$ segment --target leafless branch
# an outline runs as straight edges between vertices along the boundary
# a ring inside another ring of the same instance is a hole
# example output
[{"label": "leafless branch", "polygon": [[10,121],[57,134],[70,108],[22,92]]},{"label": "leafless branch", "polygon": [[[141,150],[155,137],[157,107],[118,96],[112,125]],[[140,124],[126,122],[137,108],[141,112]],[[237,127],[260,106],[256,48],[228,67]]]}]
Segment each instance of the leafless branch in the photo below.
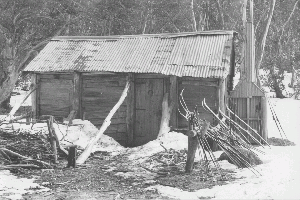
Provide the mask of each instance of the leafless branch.
[{"label": "leafless branch", "polygon": [[288,18],[284,24],[283,25],[281,29],[281,34],[279,40],[280,42],[282,37],[286,24],[287,25],[294,13],[297,7],[299,0],[298,0],[296,1],[295,2],[295,3],[291,12]]},{"label": "leafless branch", "polygon": [[[260,42],[261,46],[260,44],[260,50],[258,55],[259,55],[258,61],[256,65],[257,69],[258,69],[259,69],[262,62],[264,51],[264,49],[265,45],[268,32],[272,17],[273,17],[273,12],[275,7],[276,1],[277,0],[272,0],[272,1],[269,12],[268,17],[267,23],[263,32],[263,34],[262,38]],[[258,74],[258,70],[257,71],[257,76]]]},{"label": "leafless branch", "polygon": [[222,26],[221,29],[225,29],[224,28],[225,25],[223,12],[220,5],[220,1],[219,0],[215,0],[217,7],[217,8],[220,18]]},{"label": "leafless branch", "polygon": [[16,69],[16,71],[18,71],[23,68],[25,64],[32,55],[32,53],[36,52],[36,48],[37,49],[42,46],[46,44],[49,40],[55,36],[60,35],[61,32],[65,29],[68,24],[66,24],[60,28],[53,36],[47,38],[31,48],[28,52],[23,60]]},{"label": "leafless branch", "polygon": [[194,0],[191,0],[190,6],[191,10],[192,17],[193,27],[193,31],[197,31],[197,25],[195,17],[194,8]]}]

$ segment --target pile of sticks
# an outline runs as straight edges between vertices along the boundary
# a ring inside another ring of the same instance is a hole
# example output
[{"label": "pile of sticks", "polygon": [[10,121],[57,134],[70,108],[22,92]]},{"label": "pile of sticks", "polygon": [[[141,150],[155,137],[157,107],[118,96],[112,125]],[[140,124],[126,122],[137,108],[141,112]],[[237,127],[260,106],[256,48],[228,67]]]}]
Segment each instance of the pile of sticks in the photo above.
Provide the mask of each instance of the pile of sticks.
[{"label": "pile of sticks", "polygon": [[38,133],[32,134],[29,132],[20,132],[8,133],[0,132],[0,169],[9,169],[21,167],[24,168],[52,168],[50,161],[52,157],[53,153],[50,144],[47,140],[47,136],[40,132]]},{"label": "pile of sticks", "polygon": [[0,169],[25,168],[35,168],[39,169],[44,168],[53,168],[53,164],[58,164],[58,157],[64,157],[68,155],[68,152],[61,146],[57,137],[54,129],[53,124],[55,120],[53,116],[47,116],[49,119],[42,121],[47,123],[48,127],[48,132],[42,129],[38,132],[34,132],[30,130],[24,130],[20,129],[12,132],[3,132],[5,131],[0,132]]}]

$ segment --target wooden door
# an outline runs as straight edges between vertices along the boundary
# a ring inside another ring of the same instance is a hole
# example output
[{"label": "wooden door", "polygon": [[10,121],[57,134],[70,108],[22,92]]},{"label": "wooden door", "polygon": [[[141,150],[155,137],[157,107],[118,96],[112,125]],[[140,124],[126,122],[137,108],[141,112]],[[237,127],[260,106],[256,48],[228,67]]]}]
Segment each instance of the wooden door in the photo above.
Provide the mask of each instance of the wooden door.
[{"label": "wooden door", "polygon": [[160,123],[162,112],[162,103],[164,91],[164,79],[160,78],[155,78],[151,79],[135,79],[135,112],[134,135],[134,146],[142,145],[152,140],[156,139],[159,131]]}]

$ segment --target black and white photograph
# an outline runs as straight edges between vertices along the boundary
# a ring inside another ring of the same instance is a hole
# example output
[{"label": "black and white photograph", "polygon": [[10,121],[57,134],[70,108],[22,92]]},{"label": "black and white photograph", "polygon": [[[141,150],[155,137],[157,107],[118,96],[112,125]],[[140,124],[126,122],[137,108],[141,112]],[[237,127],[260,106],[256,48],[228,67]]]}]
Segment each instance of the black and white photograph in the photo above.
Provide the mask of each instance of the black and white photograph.
[{"label": "black and white photograph", "polygon": [[300,199],[300,69],[300,0],[0,0],[0,200],[132,200],[153,199],[157,200],[240,199]]}]

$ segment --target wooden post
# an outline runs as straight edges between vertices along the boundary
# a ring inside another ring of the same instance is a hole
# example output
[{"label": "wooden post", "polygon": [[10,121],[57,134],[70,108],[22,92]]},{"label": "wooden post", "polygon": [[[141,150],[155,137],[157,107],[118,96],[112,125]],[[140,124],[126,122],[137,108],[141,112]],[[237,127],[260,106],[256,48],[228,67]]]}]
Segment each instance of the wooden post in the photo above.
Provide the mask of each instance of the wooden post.
[{"label": "wooden post", "polygon": [[36,74],[32,74],[31,79],[31,84],[32,84],[36,85],[37,89],[36,90],[32,92],[31,96],[32,112],[32,118],[35,119],[36,119],[37,115],[37,92],[39,92],[39,88],[37,84],[37,76]]},{"label": "wooden post", "polygon": [[[246,104],[247,108],[246,113],[247,120],[246,120],[248,125],[250,126],[250,97],[247,97]],[[248,141],[252,142],[251,141],[253,140],[250,140],[250,136],[247,136]],[[247,131],[249,131],[249,127],[247,125]]]},{"label": "wooden post", "polygon": [[135,99],[134,94],[135,96],[134,87],[134,77],[132,73],[128,73],[127,79],[130,83],[130,86],[127,97],[127,105],[126,116],[126,120],[127,128],[126,126],[127,132],[127,146],[132,146],[133,144],[134,125],[134,115]]},{"label": "wooden post", "polygon": [[225,96],[226,88],[225,79],[221,79],[220,81],[219,88],[219,108],[224,114],[225,112]]},{"label": "wooden post", "polygon": [[[199,145],[198,134],[194,134],[197,132],[193,130],[193,126],[189,123],[189,127],[190,131],[188,131],[188,151],[186,164],[185,171],[187,173],[191,173],[193,169],[194,162],[195,156],[196,151]],[[200,136],[203,137],[206,133],[209,127],[210,123],[209,122],[205,122],[201,128],[200,132]]]},{"label": "wooden post", "polygon": [[26,125],[30,125],[30,116],[26,116]]},{"label": "wooden post", "polygon": [[48,129],[49,133],[50,143],[52,148],[53,154],[53,160],[55,161],[52,161],[56,164],[58,163],[57,158],[57,148],[56,143],[57,143],[56,139],[57,140],[55,136],[55,133],[53,133],[53,128],[54,130],[53,125],[54,118],[55,117],[51,116],[50,117],[47,121]]},{"label": "wooden post", "polygon": [[76,113],[74,118],[78,118],[78,116],[81,116],[81,113],[79,112],[80,108],[80,104],[81,90],[81,77],[80,73],[76,72],[74,72],[73,77],[73,91],[72,106],[72,110]]},{"label": "wooden post", "polygon": [[267,107],[268,109],[267,104],[267,97],[263,97],[261,98],[262,112],[262,136],[265,141],[267,141],[268,137],[268,133],[267,120],[267,109],[268,111]]},{"label": "wooden post", "polygon": [[[218,102],[219,110],[221,110],[224,114],[225,112],[225,100],[226,88],[226,84],[225,79],[220,79],[218,90]],[[216,142],[214,140],[212,146],[212,151],[218,151],[219,149],[219,148]]]},{"label": "wooden post", "polygon": [[76,163],[77,149],[76,145],[73,145],[69,147],[68,154],[68,163],[67,167],[71,167],[71,166],[75,168],[76,167]]},{"label": "wooden post", "polygon": [[170,122],[170,126],[174,128],[177,128],[177,104],[178,99],[177,90],[177,77],[175,76],[171,76],[170,79],[170,92],[169,105],[173,104],[173,108],[171,112]]},{"label": "wooden post", "polygon": [[82,119],[83,120],[85,120],[86,116],[86,112],[83,112]]},{"label": "wooden post", "polygon": [[197,136],[193,136],[195,137],[188,137],[188,151],[186,164],[185,171],[187,173],[191,173],[193,169],[195,154],[199,144]]}]

